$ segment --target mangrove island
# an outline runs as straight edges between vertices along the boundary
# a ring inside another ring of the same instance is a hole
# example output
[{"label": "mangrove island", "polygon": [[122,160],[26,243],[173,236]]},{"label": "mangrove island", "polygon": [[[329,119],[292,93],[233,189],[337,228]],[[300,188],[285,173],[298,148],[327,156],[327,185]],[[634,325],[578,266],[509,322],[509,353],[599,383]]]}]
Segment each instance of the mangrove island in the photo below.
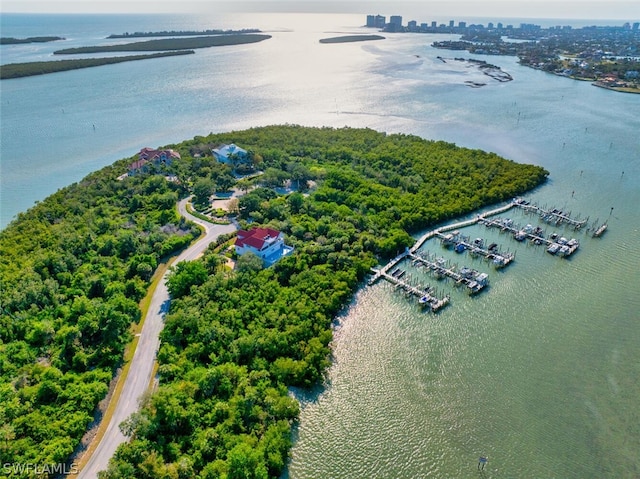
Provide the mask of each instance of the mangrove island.
[{"label": "mangrove island", "polygon": [[344,36],[327,38],[318,40],[321,43],[339,43],[358,42],[363,41],[382,40],[386,38],[379,35],[347,35],[349,36]]},{"label": "mangrove island", "polygon": [[[63,463],[82,447],[81,442],[122,363],[123,353],[132,340],[142,313],[139,307],[159,268],[201,234],[195,225],[178,214],[176,202],[191,195],[196,208],[207,208],[211,194],[235,188],[245,193],[227,211],[244,231],[258,227],[281,234],[294,251],[268,268],[247,253],[238,259],[232,235],[219,237],[199,259],[172,267],[167,284],[171,297],[157,356],[159,384],[121,428],[131,441],[121,445],[102,479],[157,477],[186,477],[279,477],[286,463],[300,406],[289,393],[289,387],[311,388],[320,382],[330,362],[333,317],[348,304],[369,273],[371,267],[415,243],[411,234],[437,223],[519,195],[545,182],[548,172],[539,166],[515,163],[491,153],[403,134],[388,134],[368,129],[310,128],[286,124],[200,136],[159,150],[146,148],[61,190],[20,214],[0,234],[0,409],[3,419],[2,463]],[[286,183],[297,186],[285,194],[278,193]],[[235,270],[227,265],[236,258]]]}]

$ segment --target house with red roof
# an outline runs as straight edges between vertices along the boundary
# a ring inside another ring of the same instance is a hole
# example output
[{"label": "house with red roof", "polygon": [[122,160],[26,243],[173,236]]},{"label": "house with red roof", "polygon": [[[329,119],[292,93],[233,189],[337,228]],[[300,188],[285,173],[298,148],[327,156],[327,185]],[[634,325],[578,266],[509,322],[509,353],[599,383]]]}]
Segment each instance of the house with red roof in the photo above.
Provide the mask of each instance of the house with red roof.
[{"label": "house with red roof", "polygon": [[150,167],[153,166],[171,165],[173,160],[181,158],[180,154],[171,149],[167,149],[159,150],[147,147],[144,147],[138,154],[138,160],[129,165],[129,174],[134,175],[138,173],[144,173],[150,171]]},{"label": "house with red roof", "polygon": [[238,255],[242,255],[251,252],[262,259],[266,266],[270,266],[284,256],[290,254],[293,250],[292,246],[287,246],[284,242],[284,234],[276,230],[269,228],[256,228],[249,230],[238,230],[237,237],[235,243],[235,250]]}]

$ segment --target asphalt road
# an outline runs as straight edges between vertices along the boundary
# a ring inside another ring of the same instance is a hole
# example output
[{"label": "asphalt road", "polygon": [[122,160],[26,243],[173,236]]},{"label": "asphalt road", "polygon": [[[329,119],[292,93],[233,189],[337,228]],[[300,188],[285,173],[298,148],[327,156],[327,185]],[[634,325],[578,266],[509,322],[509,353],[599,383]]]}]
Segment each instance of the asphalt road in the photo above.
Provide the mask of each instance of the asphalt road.
[{"label": "asphalt road", "polygon": [[[148,389],[152,379],[152,374],[159,345],[159,335],[163,327],[164,318],[169,306],[169,294],[165,283],[166,273],[154,292],[125,383],[108,426],[99,444],[89,460],[78,475],[78,479],[96,479],[99,471],[106,469],[109,461],[120,444],[129,440],[120,431],[119,424],[139,409],[139,399]],[[236,225],[213,225],[192,216],[186,210],[187,200],[182,200],[178,205],[179,211],[181,215],[204,227],[206,235],[184,251],[176,260],[174,264],[181,261],[191,261],[200,256],[210,243],[214,241],[219,235],[235,231]]]}]

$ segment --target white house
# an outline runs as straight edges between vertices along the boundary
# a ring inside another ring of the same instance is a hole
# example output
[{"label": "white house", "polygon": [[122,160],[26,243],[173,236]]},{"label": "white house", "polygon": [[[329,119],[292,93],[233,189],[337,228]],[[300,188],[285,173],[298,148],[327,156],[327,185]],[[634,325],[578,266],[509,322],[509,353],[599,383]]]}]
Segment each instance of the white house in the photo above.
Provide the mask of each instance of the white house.
[{"label": "white house", "polygon": [[215,148],[211,150],[214,157],[218,162],[227,164],[239,162],[244,162],[249,160],[249,156],[247,151],[243,149],[232,143],[228,145],[222,145],[218,148]]},{"label": "white house", "polygon": [[236,254],[241,255],[250,252],[261,258],[268,267],[282,257],[292,252],[293,248],[284,244],[284,234],[276,230],[269,228],[256,228],[248,231],[244,230],[238,230],[235,246]]}]

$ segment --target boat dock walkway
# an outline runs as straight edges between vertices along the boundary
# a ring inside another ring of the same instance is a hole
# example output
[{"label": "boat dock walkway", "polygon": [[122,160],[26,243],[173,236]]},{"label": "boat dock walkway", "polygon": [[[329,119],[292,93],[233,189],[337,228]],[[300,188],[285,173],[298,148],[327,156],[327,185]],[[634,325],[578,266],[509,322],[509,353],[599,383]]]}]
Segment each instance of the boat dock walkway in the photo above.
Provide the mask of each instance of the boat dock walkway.
[{"label": "boat dock walkway", "polygon": [[[482,256],[486,259],[493,262],[496,268],[500,268],[505,267],[511,263],[515,258],[515,253],[499,251],[495,242],[487,248],[484,247],[485,241],[477,238],[474,242],[470,242],[470,238],[460,235],[454,236],[448,235],[438,232],[437,237],[441,239],[445,245],[450,244],[454,246],[457,252],[469,251],[472,256],[478,255]],[[462,250],[458,251],[459,246],[462,246]]]},{"label": "boat dock walkway", "polygon": [[409,252],[405,251],[387,263],[385,266],[378,270],[374,268],[371,268],[375,275],[369,279],[368,284],[371,285],[375,284],[379,279],[383,277],[390,276],[389,271],[396,267],[399,263],[407,257],[408,253]]},{"label": "boat dock walkway", "polygon": [[529,239],[537,243],[541,244],[545,243],[548,247],[555,242],[551,240],[538,235],[532,232],[526,232],[517,227],[511,223],[500,218],[491,220],[484,220],[480,223],[483,224],[487,227],[499,228],[502,232],[509,232],[513,233],[514,237],[520,234]]},{"label": "boat dock walkway", "polygon": [[417,255],[410,253],[408,256],[412,259],[414,265],[420,264],[426,267],[440,277],[447,277],[453,279],[457,284],[466,286],[470,294],[474,294],[483,290],[488,283],[486,274],[465,275],[436,261],[432,261],[427,257]]},{"label": "boat dock walkway", "polygon": [[581,228],[588,222],[588,218],[584,219],[575,219],[571,217],[571,212],[564,212],[556,208],[546,209],[542,208],[523,199],[519,198],[513,201],[514,206],[516,206],[528,212],[533,212],[539,215],[544,221],[558,225],[561,224],[567,224],[574,227],[576,230]]},{"label": "boat dock walkway", "polygon": [[518,200],[514,200],[503,206],[487,212],[478,215],[474,218],[438,228],[427,233],[417,240],[413,247],[410,249],[410,253],[414,253],[422,247],[427,240],[441,233],[473,225],[486,218],[492,216],[505,212],[517,205]]},{"label": "boat dock walkway", "polygon": [[[527,238],[537,245],[546,245],[548,253],[569,256],[578,249],[579,243],[575,238],[567,241],[564,237],[556,241],[557,235],[552,235],[551,239],[545,238],[541,228],[531,229],[521,229],[510,220],[488,218],[505,212],[515,207],[538,214],[545,222],[572,225],[576,230],[582,228],[588,220],[573,219],[570,212],[566,213],[556,208],[548,209],[542,208],[521,198],[514,198],[511,202],[497,208],[480,214],[473,218],[437,228],[426,233],[417,240],[414,245],[398,255],[380,269],[372,268],[373,275],[367,283],[372,285],[383,278],[408,294],[417,297],[422,305],[429,306],[432,311],[437,311],[449,303],[449,296],[440,299],[434,296],[432,288],[424,288],[412,285],[402,279],[406,271],[399,269],[398,264],[408,258],[412,260],[413,264],[425,266],[438,277],[447,277],[452,279],[459,285],[464,285],[470,294],[479,293],[489,283],[487,274],[464,268],[458,271],[439,261],[434,261],[427,255],[417,253],[427,240],[436,237],[443,239],[450,236],[442,233],[477,224],[498,228],[502,231],[510,231],[517,240],[521,241]],[[472,254],[481,255],[490,260],[498,267],[506,266],[514,260],[516,254],[497,251],[495,243],[486,249],[482,243],[471,243],[468,238],[460,237],[455,240],[455,245],[462,245]],[[606,229],[606,222],[597,229],[593,236],[600,236]]]},{"label": "boat dock walkway", "polygon": [[[368,283],[371,284],[381,278],[382,278],[395,285],[396,288],[404,291],[408,294],[416,297],[421,305],[429,307],[431,311],[436,312],[449,304],[450,299],[449,294],[440,299],[434,295],[432,289],[428,287],[424,288],[420,286],[415,286],[401,279],[403,271],[396,267],[392,273],[388,273],[389,269],[385,265],[385,268],[378,270],[374,270],[376,274]],[[396,257],[394,265],[408,256],[405,252],[401,257]],[[401,271],[401,275],[396,273]]]},{"label": "boat dock walkway", "polygon": [[545,244],[549,253],[554,254],[558,253],[558,256],[567,257],[573,254],[579,247],[579,242],[572,238],[569,242],[564,238],[557,239],[557,236],[550,239],[544,237],[532,231],[523,230],[518,227],[509,220],[505,220],[497,217],[496,219],[484,220],[481,223],[488,227],[498,228],[502,231],[511,232],[517,240],[523,240],[526,238],[530,239],[534,244],[540,245]]}]

